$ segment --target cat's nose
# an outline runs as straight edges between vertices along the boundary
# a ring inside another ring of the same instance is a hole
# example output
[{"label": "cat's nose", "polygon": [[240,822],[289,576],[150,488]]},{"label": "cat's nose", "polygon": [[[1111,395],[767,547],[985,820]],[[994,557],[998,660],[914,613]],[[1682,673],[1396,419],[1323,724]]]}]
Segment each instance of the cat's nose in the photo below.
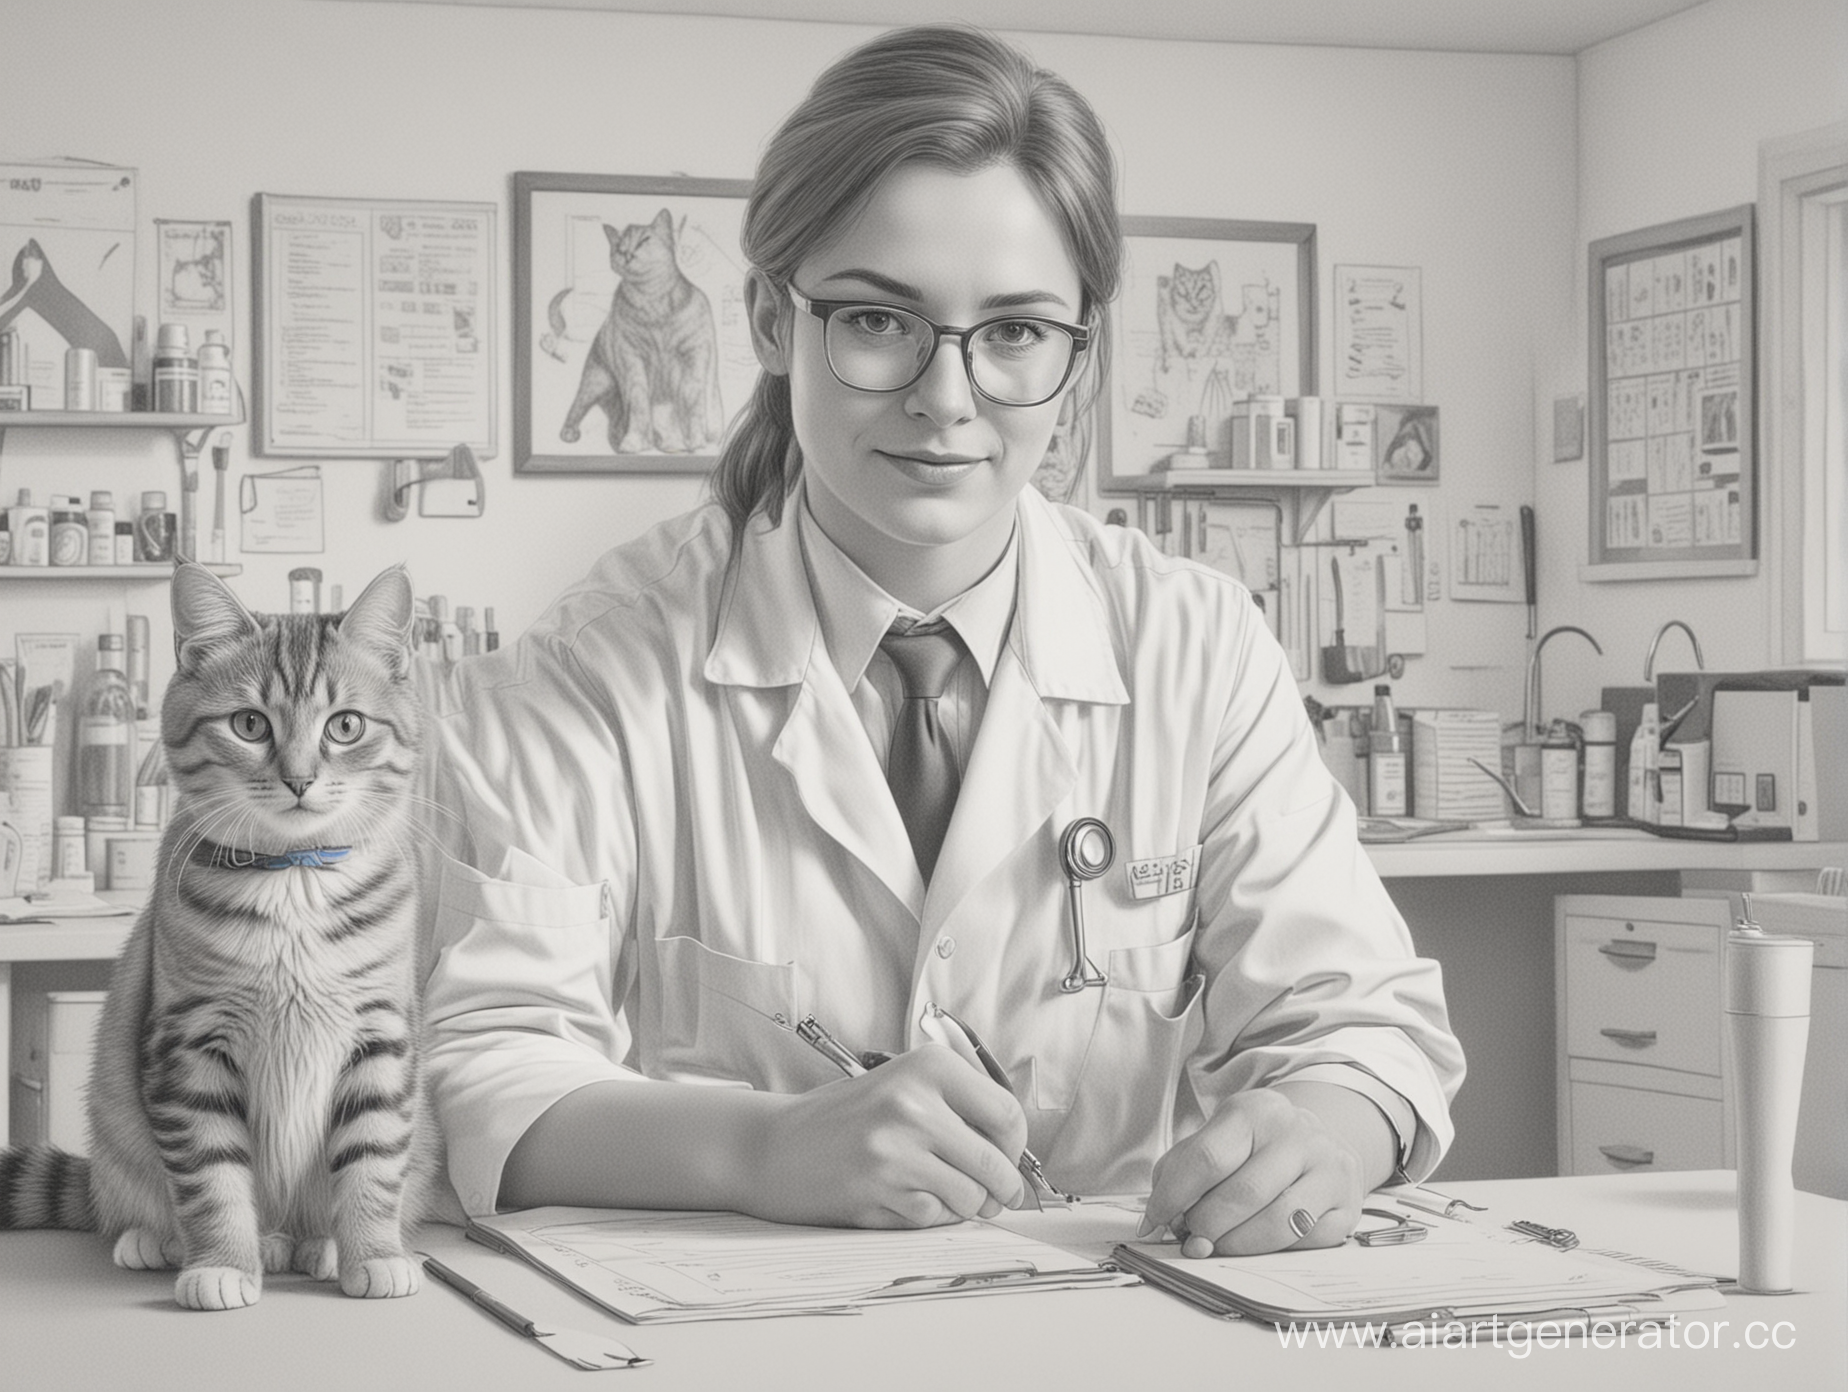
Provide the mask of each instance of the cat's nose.
[{"label": "cat's nose", "polygon": [[281,781],[290,789],[299,800],[304,796],[307,790],[314,782],[314,778],[292,778],[284,777]]}]

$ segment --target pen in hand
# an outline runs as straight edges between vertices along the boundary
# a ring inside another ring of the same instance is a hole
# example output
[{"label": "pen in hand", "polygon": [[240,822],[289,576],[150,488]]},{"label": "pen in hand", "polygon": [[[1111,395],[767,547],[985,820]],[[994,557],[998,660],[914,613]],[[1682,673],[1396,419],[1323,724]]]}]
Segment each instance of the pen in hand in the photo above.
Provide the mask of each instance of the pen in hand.
[{"label": "pen in hand", "polygon": [[842,1045],[819,1022],[813,1014],[805,1016],[796,1028],[797,1036],[834,1064],[848,1077],[858,1077],[867,1071],[859,1059]]}]

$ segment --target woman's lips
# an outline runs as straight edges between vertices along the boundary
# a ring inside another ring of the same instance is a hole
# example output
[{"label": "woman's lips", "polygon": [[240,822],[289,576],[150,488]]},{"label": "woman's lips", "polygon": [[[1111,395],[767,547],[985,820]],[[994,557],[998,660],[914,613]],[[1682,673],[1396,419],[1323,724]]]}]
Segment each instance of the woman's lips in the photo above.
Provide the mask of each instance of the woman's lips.
[{"label": "woman's lips", "polygon": [[911,480],[929,486],[948,486],[966,477],[986,461],[985,457],[960,455],[925,453],[907,453],[879,450],[878,454]]}]

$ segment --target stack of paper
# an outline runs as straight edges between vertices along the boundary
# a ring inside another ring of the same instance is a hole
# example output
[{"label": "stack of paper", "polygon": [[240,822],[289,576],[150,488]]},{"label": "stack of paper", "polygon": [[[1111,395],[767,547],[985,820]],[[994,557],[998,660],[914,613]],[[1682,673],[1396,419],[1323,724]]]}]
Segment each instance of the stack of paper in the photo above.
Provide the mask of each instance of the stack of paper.
[{"label": "stack of paper", "polygon": [[1501,768],[1500,718],[1494,711],[1463,709],[1414,710],[1412,742],[1412,806],[1420,818],[1472,821],[1490,820],[1506,815],[1501,788],[1475,764],[1478,759],[1490,769]]},{"label": "stack of paper", "polygon": [[[1114,1261],[1159,1287],[1223,1317],[1250,1317],[1278,1325],[1371,1324],[1390,1329],[1461,1321],[1472,1325],[1495,1321],[1504,1329],[1539,1320],[1645,1323],[1690,1309],[1721,1305],[1716,1278],[1617,1253],[1558,1248],[1484,1223],[1431,1219],[1422,1240],[1373,1248],[1351,1241],[1338,1247],[1237,1258],[1185,1259],[1175,1243],[1129,1243],[1115,1248]],[[1369,1216],[1362,1226],[1381,1226]]]},{"label": "stack of paper", "polygon": [[1040,1241],[979,1221],[922,1230],[872,1231],[782,1225],[731,1213],[551,1207],[471,1220],[467,1236],[492,1248],[523,1259],[631,1323],[654,1323],[854,1310],[892,1300],[1134,1283],[1134,1277]]}]

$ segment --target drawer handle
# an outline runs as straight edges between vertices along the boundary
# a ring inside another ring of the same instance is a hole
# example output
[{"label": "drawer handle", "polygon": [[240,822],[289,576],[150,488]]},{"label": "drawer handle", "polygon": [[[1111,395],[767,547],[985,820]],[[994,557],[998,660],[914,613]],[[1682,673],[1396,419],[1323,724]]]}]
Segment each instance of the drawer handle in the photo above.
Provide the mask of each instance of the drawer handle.
[{"label": "drawer handle", "polygon": [[1598,1032],[1603,1036],[1623,1044],[1638,1047],[1653,1045],[1657,1040],[1657,1030],[1631,1030],[1612,1027],[1604,1027]]},{"label": "drawer handle", "polygon": [[1597,950],[1604,955],[1616,958],[1647,962],[1656,960],[1657,944],[1652,941],[1642,940],[1614,939],[1607,943],[1599,945]]},{"label": "drawer handle", "polygon": [[1639,1166],[1652,1164],[1654,1160],[1654,1151],[1632,1145],[1605,1145],[1598,1147],[1599,1151],[1614,1164],[1625,1166]]}]

